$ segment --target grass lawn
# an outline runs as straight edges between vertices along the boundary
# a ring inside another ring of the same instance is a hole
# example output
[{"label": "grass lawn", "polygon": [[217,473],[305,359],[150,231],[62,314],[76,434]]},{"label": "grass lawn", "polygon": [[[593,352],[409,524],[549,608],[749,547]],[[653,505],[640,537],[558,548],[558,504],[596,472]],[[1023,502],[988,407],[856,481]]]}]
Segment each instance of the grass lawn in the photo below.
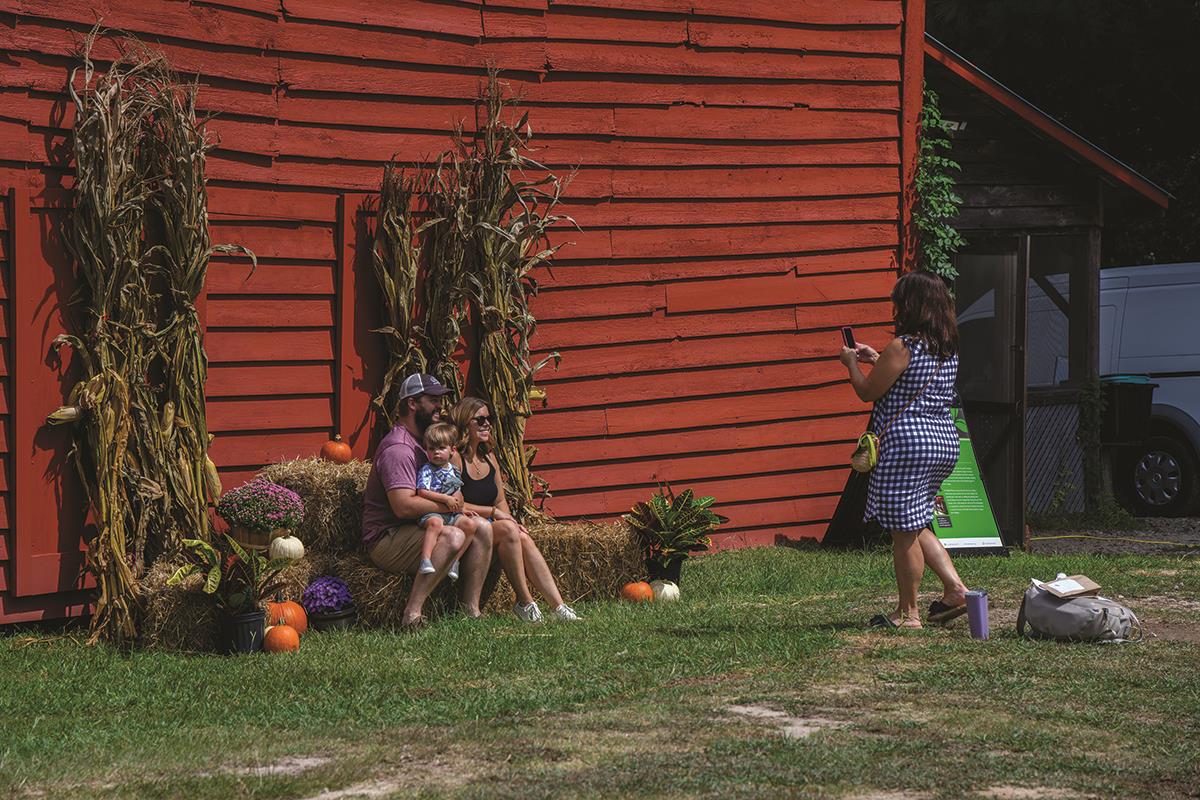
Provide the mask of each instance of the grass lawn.
[{"label": "grass lawn", "polygon": [[[633,607],[615,603],[581,603],[584,623],[526,626],[511,617],[443,620],[414,635],[362,631],[306,635],[299,654],[232,658],[117,652],[27,630],[0,635],[0,796],[253,798],[450,797],[803,796],[875,798],[1197,797],[1200,780],[1200,561],[1186,557],[1081,555],[959,559],[967,584],[988,589],[993,601],[993,640],[971,641],[963,619],[949,628],[902,633],[866,630],[865,620],[888,607],[892,579],[889,553],[834,553],[776,548],[716,554],[685,566],[682,603]],[[1093,646],[1021,641],[1013,629],[1016,607],[1028,577],[1052,577],[1058,571],[1086,573],[1135,609],[1159,636],[1137,645]]]}]

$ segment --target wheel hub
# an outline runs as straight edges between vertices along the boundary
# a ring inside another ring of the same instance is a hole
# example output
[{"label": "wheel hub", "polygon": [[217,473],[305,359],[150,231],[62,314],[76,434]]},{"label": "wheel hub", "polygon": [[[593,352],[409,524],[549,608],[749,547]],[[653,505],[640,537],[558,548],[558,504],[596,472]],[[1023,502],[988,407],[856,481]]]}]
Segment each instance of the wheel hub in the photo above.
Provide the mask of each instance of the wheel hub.
[{"label": "wheel hub", "polygon": [[1141,500],[1152,506],[1166,506],[1179,496],[1182,479],[1182,470],[1178,461],[1169,453],[1159,450],[1147,452],[1137,463],[1134,472],[1135,489]]}]

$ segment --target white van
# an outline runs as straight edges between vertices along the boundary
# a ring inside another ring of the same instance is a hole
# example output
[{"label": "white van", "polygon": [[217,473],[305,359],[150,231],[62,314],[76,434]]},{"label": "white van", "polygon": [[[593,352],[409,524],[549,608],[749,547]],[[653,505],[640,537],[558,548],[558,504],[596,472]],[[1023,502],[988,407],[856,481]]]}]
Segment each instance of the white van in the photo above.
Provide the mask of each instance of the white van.
[{"label": "white van", "polygon": [[1157,387],[1154,391],[1149,439],[1114,465],[1114,489],[1136,514],[1173,516],[1196,512],[1200,490],[1200,298],[1200,262],[1102,269],[1101,276],[1099,356],[1101,375],[1146,374]]},{"label": "white van", "polygon": [[[1102,269],[1100,282],[1099,369],[1101,377],[1117,375],[1148,375],[1154,385],[1149,436],[1143,444],[1119,451],[1113,465],[1113,492],[1133,513],[1143,516],[1177,516],[1200,512],[1200,262]],[[1051,389],[1068,379],[1068,321],[1065,314],[1032,279],[1028,284],[1026,382],[1030,389]],[[990,292],[958,315],[960,329],[971,321],[992,317],[994,300]],[[1069,300],[1069,279],[1064,273],[1046,276],[1056,293]],[[1073,476],[1075,484],[1082,483],[1082,473]]]}]

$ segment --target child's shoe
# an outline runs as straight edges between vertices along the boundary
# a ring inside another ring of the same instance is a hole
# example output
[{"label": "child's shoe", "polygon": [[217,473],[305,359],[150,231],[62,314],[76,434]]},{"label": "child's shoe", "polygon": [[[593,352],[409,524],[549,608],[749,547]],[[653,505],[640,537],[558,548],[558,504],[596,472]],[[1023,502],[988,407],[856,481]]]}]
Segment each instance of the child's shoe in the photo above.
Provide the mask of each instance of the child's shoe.
[{"label": "child's shoe", "polygon": [[518,603],[513,606],[514,613],[523,621],[528,622],[542,622],[543,616],[536,602],[532,602],[524,607]]},{"label": "child's shoe", "polygon": [[451,565],[447,573],[447,577],[452,581],[458,580],[459,576],[459,561],[456,559]]},{"label": "child's shoe", "polygon": [[555,608],[552,613],[558,620],[573,621],[578,621],[581,619],[573,609],[564,603]]},{"label": "child's shoe", "polygon": [[418,574],[432,574],[437,572],[430,559],[422,559],[419,566]]}]

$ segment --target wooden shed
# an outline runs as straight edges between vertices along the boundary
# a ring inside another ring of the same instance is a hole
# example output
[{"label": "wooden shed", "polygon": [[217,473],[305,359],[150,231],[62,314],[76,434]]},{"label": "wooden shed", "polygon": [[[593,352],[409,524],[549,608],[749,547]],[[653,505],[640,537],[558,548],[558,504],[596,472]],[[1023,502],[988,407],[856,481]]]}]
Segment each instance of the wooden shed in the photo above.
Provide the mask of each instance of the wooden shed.
[{"label": "wooden shed", "polygon": [[951,155],[963,168],[956,178],[964,207],[954,223],[969,243],[956,255],[956,291],[962,347],[959,387],[988,490],[1006,544],[1020,543],[1027,510],[1046,511],[1053,501],[1061,511],[1083,511],[1084,456],[1078,441],[1080,393],[1098,377],[1101,234],[1106,215],[1135,203],[1166,207],[1171,197],[1147,178],[1071,130],[932,37],[926,37],[927,84],[939,94],[943,118],[951,123]]},{"label": "wooden shed", "polygon": [[337,429],[366,457],[368,403],[382,364],[372,333],[381,313],[367,263],[370,204],[389,156],[416,162],[446,148],[455,123],[471,125],[487,66],[494,63],[530,113],[539,158],[562,176],[578,167],[565,198],[582,231],[562,230],[562,256],[540,278],[538,349],[563,353],[562,369],[541,379],[549,397],[528,428],[540,451],[534,467],[553,487],[549,510],[565,519],[614,517],[667,481],[716,495],[730,522],[720,547],[820,534],[840,491],[848,446],[866,420],[835,357],[838,325],[854,324],[868,341],[885,339],[891,286],[905,259],[905,186],[912,175],[923,66],[924,0],[744,0],[262,0],[0,0],[0,333],[1,337],[0,623],[78,612],[84,508],[65,460],[67,432],[43,425],[71,383],[47,348],[63,327],[73,279],[61,236],[70,201],[69,136],[73,113],[64,90],[81,38],[97,20],[159,46],[179,71],[200,76],[200,100],[220,144],[209,159],[212,241],[244,243],[259,256],[254,275],[237,259],[215,257],[202,303],[211,368],[207,391],[213,457],[227,486],[243,481],[268,462],[312,454]]}]

